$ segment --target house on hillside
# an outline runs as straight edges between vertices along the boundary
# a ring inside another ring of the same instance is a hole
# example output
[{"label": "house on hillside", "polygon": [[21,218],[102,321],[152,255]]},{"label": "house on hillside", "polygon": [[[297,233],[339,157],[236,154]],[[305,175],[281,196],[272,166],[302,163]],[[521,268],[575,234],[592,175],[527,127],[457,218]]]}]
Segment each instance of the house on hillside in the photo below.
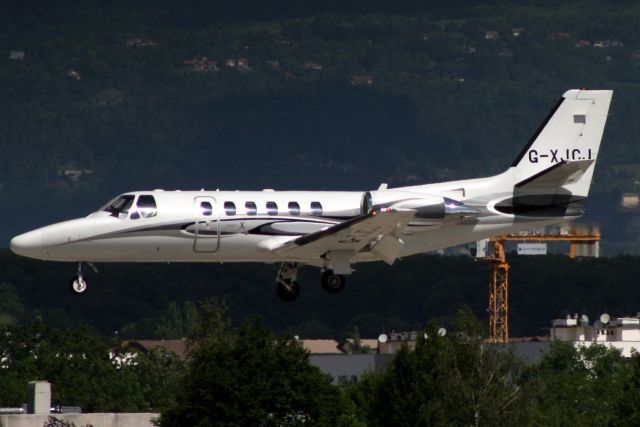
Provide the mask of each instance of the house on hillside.
[{"label": "house on hillside", "polygon": [[303,68],[309,70],[314,70],[319,71],[323,69],[323,67],[321,63],[311,61],[307,61],[303,63]]},{"label": "house on hillside", "polygon": [[569,40],[571,37],[571,33],[565,32],[553,32],[548,35],[549,40],[554,41],[558,41]]},{"label": "house on hillside", "polygon": [[525,28],[523,27],[519,27],[515,28],[512,28],[512,36],[515,37],[519,37],[525,30]]},{"label": "house on hillside", "polygon": [[236,59],[237,69],[242,72],[247,72],[252,70],[252,69],[249,65],[248,59],[246,58],[241,57]]},{"label": "house on hillside", "polygon": [[360,74],[352,76],[351,80],[351,84],[354,85],[358,85],[369,86],[373,85],[374,81],[375,81],[374,76],[366,74]]},{"label": "house on hillside", "polygon": [[591,46],[591,42],[588,40],[578,40],[575,45],[576,48],[587,48]]},{"label": "house on hillside", "polygon": [[499,38],[499,34],[497,31],[493,30],[487,30],[489,31],[485,31],[484,39],[491,40],[497,39]]},{"label": "house on hillside", "polygon": [[193,71],[205,73],[208,72],[214,72],[219,71],[218,62],[214,60],[210,60],[205,56],[197,56],[193,58],[183,61],[184,65],[190,67]]},{"label": "house on hillside", "polygon": [[126,41],[126,46],[131,47],[153,47],[157,46],[157,42],[155,40],[148,38],[131,38]]},{"label": "house on hillside", "polygon": [[595,42],[594,41],[593,47],[600,48],[620,48],[624,47],[623,41],[607,39],[605,40],[599,40]]},{"label": "house on hillside", "polygon": [[69,68],[66,73],[67,77],[68,77],[73,80],[81,80],[81,77],[80,72],[73,68]]},{"label": "house on hillside", "polygon": [[638,193],[623,193],[620,204],[621,208],[625,210],[636,210],[640,205],[640,197]]},{"label": "house on hillside", "polygon": [[90,175],[94,173],[94,171],[89,169],[64,169],[59,171],[59,175],[69,180],[73,183],[77,185],[81,177],[85,175]]},{"label": "house on hillside", "polygon": [[25,52],[20,50],[12,50],[9,55],[9,59],[11,60],[20,61],[25,59]]}]

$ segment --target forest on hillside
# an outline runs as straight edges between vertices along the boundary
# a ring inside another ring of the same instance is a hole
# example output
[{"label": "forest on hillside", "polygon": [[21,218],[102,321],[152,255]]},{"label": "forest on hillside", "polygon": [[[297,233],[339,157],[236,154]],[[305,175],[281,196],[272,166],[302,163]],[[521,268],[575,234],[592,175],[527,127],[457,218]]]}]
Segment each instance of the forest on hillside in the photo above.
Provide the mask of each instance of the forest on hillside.
[{"label": "forest on hillside", "polygon": [[[489,278],[488,264],[465,256],[420,255],[398,261],[393,267],[382,263],[359,264],[354,274],[348,277],[346,289],[338,295],[327,294],[321,288],[319,270],[311,267],[300,269],[301,296],[294,303],[282,303],[275,294],[276,265],[250,264],[97,264],[98,273],[87,270],[88,293],[82,296],[72,295],[67,282],[75,273],[75,264],[36,261],[22,258],[0,250],[0,324],[23,324],[37,317],[54,327],[66,328],[86,324],[103,336],[126,338],[180,338],[185,336],[195,316],[194,310],[199,303],[212,297],[226,301],[232,321],[237,325],[252,317],[261,318],[266,326],[278,333],[286,333],[302,337],[344,339],[352,336],[356,330],[362,337],[377,337],[381,332],[419,330],[432,320],[448,328],[458,310],[467,306],[483,323],[487,321]],[[640,274],[640,263],[638,257],[622,256],[609,258],[572,260],[563,255],[526,257],[511,253],[508,257],[510,265],[510,335],[514,337],[546,335],[552,319],[576,313],[586,314],[593,320],[606,311],[613,316],[636,315],[640,310],[640,295],[637,291],[637,278]]]},{"label": "forest on hillside", "polygon": [[0,112],[3,118],[0,139],[0,213],[0,246],[7,246],[12,235],[55,221],[85,215],[118,193],[138,189],[263,189],[371,189],[383,182],[396,186],[500,173],[512,161],[562,92],[571,87],[612,88],[615,92],[586,221],[599,223],[604,236],[603,253],[638,253],[639,211],[619,209],[621,194],[639,191],[640,149],[637,140],[640,123],[635,117],[640,63],[640,7],[636,2],[556,1],[507,3],[491,1],[417,2],[305,2],[277,1],[267,7],[256,1],[192,1],[188,7],[168,1],[10,1],[0,16]]}]

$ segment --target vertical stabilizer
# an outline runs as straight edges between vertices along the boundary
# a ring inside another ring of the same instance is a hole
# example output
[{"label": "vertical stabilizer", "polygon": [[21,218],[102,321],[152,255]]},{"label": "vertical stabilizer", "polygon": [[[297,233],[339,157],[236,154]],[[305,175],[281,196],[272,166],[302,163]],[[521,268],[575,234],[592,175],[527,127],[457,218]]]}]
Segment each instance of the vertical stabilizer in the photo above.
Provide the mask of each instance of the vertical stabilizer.
[{"label": "vertical stabilizer", "polygon": [[[572,170],[580,171],[572,173],[575,179],[555,183],[563,187],[574,195],[587,197],[605,125],[612,96],[612,90],[584,90],[574,89],[566,92],[557,102],[548,116],[526,146],[512,164],[511,171],[515,183],[523,183],[536,180],[538,186],[545,181],[544,175],[553,171],[558,178],[563,174],[558,169],[566,170],[565,175]],[[546,181],[548,186],[554,185],[554,180],[547,177]],[[573,164],[577,166],[564,166]]]}]

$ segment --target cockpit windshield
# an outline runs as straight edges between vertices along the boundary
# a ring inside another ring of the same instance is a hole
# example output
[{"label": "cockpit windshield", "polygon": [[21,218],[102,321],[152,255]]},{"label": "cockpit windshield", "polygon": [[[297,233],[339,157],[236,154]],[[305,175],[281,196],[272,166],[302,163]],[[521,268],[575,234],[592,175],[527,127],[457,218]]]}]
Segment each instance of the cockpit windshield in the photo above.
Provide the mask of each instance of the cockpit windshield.
[{"label": "cockpit windshield", "polygon": [[117,218],[126,218],[127,214],[133,203],[135,196],[133,195],[124,195],[115,199],[109,203],[100,210],[108,212],[113,216]]}]

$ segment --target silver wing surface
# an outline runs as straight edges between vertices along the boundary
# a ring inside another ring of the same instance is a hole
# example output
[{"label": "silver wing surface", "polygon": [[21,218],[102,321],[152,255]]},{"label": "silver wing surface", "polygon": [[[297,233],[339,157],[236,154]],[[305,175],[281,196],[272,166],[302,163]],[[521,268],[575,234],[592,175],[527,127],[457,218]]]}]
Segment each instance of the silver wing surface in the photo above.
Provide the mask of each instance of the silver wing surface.
[{"label": "silver wing surface", "polygon": [[272,249],[278,255],[302,259],[321,258],[330,251],[349,251],[354,253],[370,251],[387,263],[392,264],[398,256],[404,244],[400,237],[407,225],[414,216],[416,211],[388,210],[384,211],[373,211],[319,231],[302,236]]}]

